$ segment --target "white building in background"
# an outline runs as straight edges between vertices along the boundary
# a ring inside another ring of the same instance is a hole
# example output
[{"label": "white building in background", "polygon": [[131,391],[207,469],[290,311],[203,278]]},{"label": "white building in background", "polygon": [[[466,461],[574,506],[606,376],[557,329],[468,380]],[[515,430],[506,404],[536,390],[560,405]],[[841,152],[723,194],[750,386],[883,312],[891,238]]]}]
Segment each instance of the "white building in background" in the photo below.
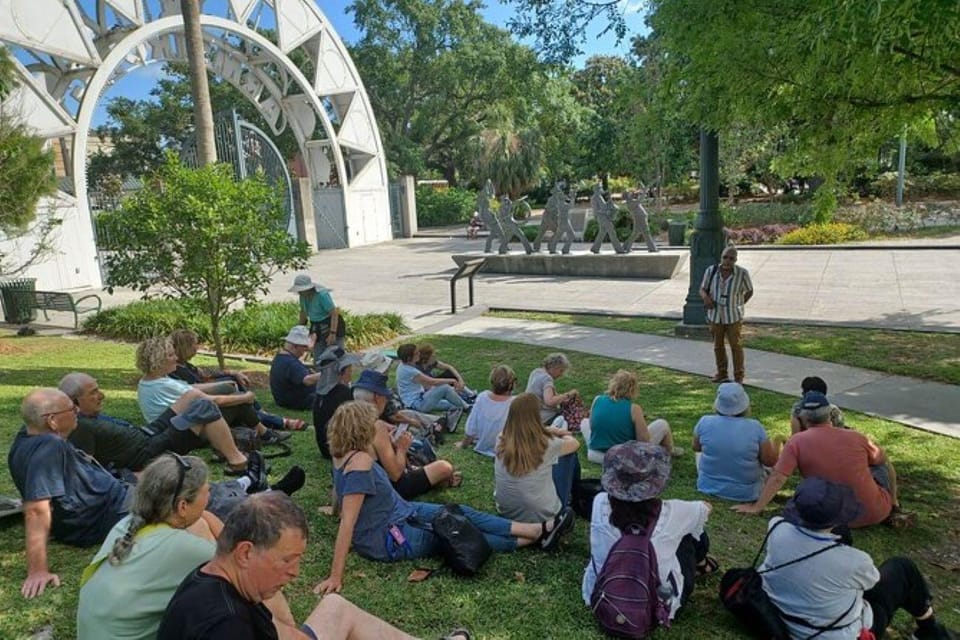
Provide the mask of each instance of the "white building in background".
[{"label": "white building in background", "polygon": [[[321,247],[349,247],[385,241],[392,237],[384,152],[370,103],[360,78],[339,36],[312,0],[227,0],[204,3],[202,17],[208,70],[237,87],[256,106],[275,136],[288,128],[295,134],[310,180],[317,238],[304,238]],[[87,193],[86,168],[91,126],[96,104],[106,88],[126,73],[143,65],[186,60],[179,0],[0,0],[0,44],[13,52],[20,85],[1,106],[7,113],[18,113],[37,134],[51,141],[63,140],[67,184],[55,198],[41,204],[38,215],[53,210],[64,222],[57,233],[55,258],[34,266],[24,275],[37,278],[37,288],[60,290],[101,287],[102,283]],[[0,252],[27,255],[32,241],[28,236],[18,243],[0,239]],[[289,54],[299,50],[311,60],[313,71],[308,78],[291,62]],[[248,23],[276,25],[277,45],[248,27]],[[255,58],[244,53],[256,49]]]}]

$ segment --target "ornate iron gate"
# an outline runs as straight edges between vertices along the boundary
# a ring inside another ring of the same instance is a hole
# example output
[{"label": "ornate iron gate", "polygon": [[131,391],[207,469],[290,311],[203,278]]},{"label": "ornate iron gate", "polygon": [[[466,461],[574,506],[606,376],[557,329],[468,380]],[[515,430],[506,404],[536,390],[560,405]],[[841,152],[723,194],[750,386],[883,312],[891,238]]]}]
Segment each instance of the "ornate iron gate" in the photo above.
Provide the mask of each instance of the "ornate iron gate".
[{"label": "ornate iron gate", "polygon": [[[239,181],[262,171],[269,184],[282,191],[286,216],[283,226],[296,236],[296,228],[292,225],[294,206],[291,178],[284,159],[275,144],[261,129],[239,117],[236,110],[216,117],[214,134],[218,161],[231,164]],[[181,150],[181,158],[187,164],[197,167],[196,144],[195,140],[190,140]]]}]

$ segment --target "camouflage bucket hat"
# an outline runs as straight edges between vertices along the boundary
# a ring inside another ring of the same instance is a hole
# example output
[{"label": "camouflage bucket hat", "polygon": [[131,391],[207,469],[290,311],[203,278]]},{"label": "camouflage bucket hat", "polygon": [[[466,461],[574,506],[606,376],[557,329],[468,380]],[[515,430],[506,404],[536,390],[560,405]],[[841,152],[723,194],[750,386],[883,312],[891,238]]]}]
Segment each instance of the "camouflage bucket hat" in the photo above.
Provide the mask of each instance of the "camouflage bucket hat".
[{"label": "camouflage bucket hat", "polygon": [[647,442],[632,441],[609,448],[604,457],[601,484],[604,490],[612,497],[629,502],[638,502],[657,497],[663,490],[669,478],[672,463],[670,453],[662,447]]}]

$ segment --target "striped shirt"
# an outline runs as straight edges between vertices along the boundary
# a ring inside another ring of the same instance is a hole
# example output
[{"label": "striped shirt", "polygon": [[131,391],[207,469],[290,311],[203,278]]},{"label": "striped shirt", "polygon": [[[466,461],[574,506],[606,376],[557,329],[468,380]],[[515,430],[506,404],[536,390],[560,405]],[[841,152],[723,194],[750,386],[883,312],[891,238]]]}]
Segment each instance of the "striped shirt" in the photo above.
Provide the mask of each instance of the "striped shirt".
[{"label": "striped shirt", "polygon": [[754,291],[748,271],[744,268],[734,265],[732,275],[723,280],[719,264],[710,267],[705,271],[701,287],[707,291],[714,302],[714,308],[706,310],[706,318],[709,323],[722,324],[733,324],[743,320],[744,310],[744,296],[749,292]]}]

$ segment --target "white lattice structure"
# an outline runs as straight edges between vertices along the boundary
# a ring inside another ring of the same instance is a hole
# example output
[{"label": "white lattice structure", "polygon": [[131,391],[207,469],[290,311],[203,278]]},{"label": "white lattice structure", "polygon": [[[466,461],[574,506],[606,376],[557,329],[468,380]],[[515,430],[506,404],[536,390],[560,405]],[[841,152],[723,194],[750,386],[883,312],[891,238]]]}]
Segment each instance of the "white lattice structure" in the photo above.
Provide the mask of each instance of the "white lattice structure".
[{"label": "white lattice structure", "polygon": [[[275,135],[289,127],[296,137],[315,188],[336,182],[343,190],[347,244],[354,247],[391,238],[386,169],[383,151],[373,112],[359,76],[339,36],[312,0],[206,0],[201,7],[208,70],[237,87],[258,109]],[[69,161],[76,211],[64,220],[60,252],[68,266],[45,267],[36,272],[42,287],[72,288],[101,285],[87,197],[86,150],[97,101],[107,87],[131,70],[148,64],[186,60],[179,0],[0,0],[0,41],[16,54],[20,86],[2,106],[21,114],[29,126],[46,139],[72,138],[73,157]],[[298,49],[312,62],[309,78],[288,57]],[[252,27],[266,24],[276,32],[276,45]]]}]

